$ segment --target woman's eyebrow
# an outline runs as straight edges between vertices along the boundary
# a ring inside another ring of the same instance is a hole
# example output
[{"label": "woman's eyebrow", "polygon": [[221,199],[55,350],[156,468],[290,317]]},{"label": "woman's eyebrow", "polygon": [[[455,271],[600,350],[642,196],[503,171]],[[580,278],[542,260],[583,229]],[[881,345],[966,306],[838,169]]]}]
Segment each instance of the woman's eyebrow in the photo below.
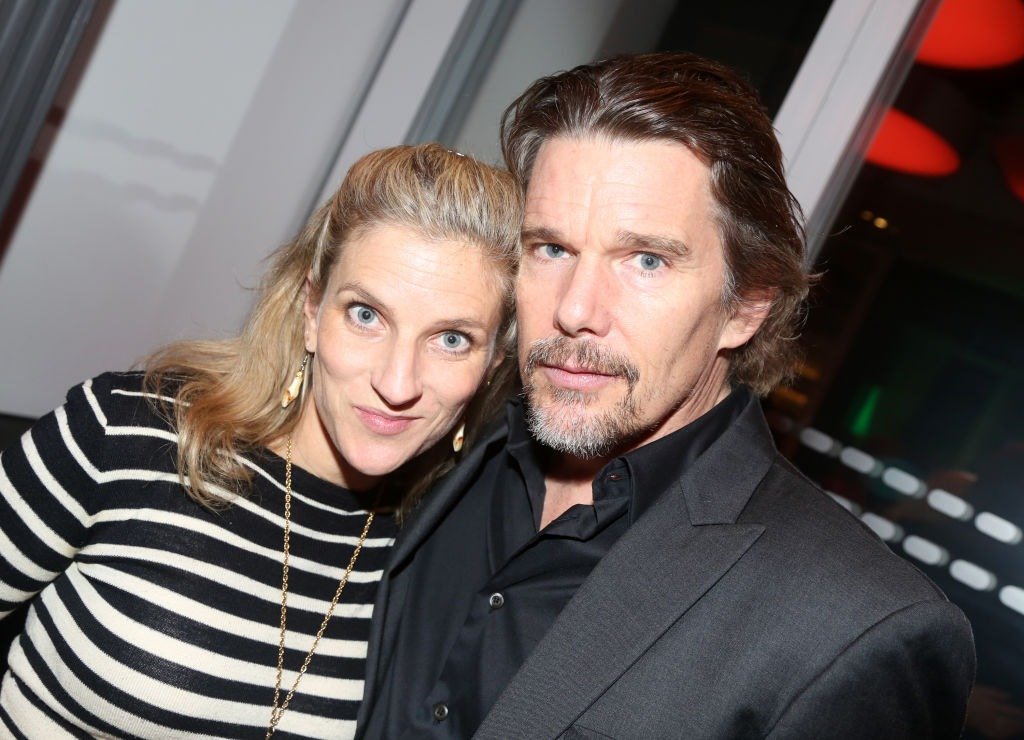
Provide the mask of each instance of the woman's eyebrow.
[{"label": "woman's eyebrow", "polygon": [[432,324],[439,328],[447,329],[466,330],[474,330],[486,332],[487,328],[485,324],[477,320],[468,318],[454,318],[450,319],[441,319]]},{"label": "woman's eyebrow", "polygon": [[388,306],[363,285],[357,281],[347,281],[339,286],[335,294],[336,296],[346,292],[354,293],[358,299],[374,305],[374,306],[387,311]]}]

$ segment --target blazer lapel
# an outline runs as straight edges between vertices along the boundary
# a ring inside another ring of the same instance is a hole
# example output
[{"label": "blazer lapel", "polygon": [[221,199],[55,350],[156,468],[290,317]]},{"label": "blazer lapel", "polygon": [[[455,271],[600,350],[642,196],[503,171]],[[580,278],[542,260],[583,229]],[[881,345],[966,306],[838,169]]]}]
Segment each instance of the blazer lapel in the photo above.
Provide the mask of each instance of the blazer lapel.
[{"label": "blazer lapel", "polygon": [[507,425],[504,421],[476,443],[462,461],[431,491],[426,495],[420,505],[412,512],[400,531],[388,562],[387,571],[392,572],[404,564],[422,542],[433,530],[439,521],[455,504],[465,491],[470,481],[480,468],[490,447],[504,439],[507,433]]},{"label": "blazer lapel", "polygon": [[762,525],[734,523],[771,463],[773,447],[755,398],[732,427],[692,465],[679,483],[661,494],[656,503],[627,532],[595,568],[501,696],[474,736],[480,738],[532,737],[547,738],[559,736],[675,622],[741,558],[764,531]]},{"label": "blazer lapel", "polygon": [[376,685],[379,668],[390,649],[392,636],[389,627],[395,626],[395,620],[386,618],[389,610],[400,609],[404,590],[392,581],[391,574],[407,561],[440,520],[455,504],[464,492],[468,483],[480,467],[489,448],[504,439],[508,425],[501,423],[475,445],[453,471],[438,484],[411,513],[397,536],[378,588],[368,637],[366,670],[364,682],[364,695],[357,714],[357,727],[363,728],[376,695]]}]

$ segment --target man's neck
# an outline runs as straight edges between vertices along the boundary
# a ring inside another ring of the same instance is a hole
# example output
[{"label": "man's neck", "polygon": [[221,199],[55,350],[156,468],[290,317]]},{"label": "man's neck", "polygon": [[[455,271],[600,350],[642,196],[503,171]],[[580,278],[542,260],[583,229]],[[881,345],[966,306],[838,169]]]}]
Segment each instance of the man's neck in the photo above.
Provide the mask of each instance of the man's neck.
[{"label": "man's neck", "polygon": [[593,504],[592,482],[607,462],[606,458],[584,459],[553,453],[545,466],[545,489],[543,510],[540,523],[540,529],[544,528],[568,509],[577,504]]}]

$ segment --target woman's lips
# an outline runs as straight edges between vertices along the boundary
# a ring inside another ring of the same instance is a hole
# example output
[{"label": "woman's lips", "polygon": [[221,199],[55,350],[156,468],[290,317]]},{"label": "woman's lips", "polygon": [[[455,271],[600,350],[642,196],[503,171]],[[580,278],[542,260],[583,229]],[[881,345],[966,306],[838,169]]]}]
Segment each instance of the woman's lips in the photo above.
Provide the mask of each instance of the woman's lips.
[{"label": "woman's lips", "polygon": [[371,431],[384,436],[390,436],[399,434],[407,429],[418,417],[394,415],[378,411],[365,407],[355,406],[354,410],[365,426]]},{"label": "woman's lips", "polygon": [[558,366],[542,365],[541,370],[551,384],[566,389],[580,391],[593,391],[601,388],[615,380],[618,376],[594,372],[587,369],[568,366]]}]

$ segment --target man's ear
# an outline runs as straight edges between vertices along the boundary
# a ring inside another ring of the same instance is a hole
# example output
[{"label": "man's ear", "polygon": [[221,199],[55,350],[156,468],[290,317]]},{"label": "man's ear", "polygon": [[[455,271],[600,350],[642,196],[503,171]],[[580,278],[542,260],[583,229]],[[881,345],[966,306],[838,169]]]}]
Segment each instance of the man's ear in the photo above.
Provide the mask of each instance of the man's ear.
[{"label": "man's ear", "polygon": [[305,295],[303,308],[304,318],[304,342],[306,351],[310,353],[316,353],[319,315],[319,310],[322,296],[316,291],[311,272],[306,276],[304,289]]},{"label": "man's ear", "polygon": [[775,289],[764,289],[749,292],[736,303],[732,310],[732,314],[727,320],[722,332],[719,344],[719,349],[734,349],[740,347],[750,340],[761,326],[770,313],[775,296]]}]

